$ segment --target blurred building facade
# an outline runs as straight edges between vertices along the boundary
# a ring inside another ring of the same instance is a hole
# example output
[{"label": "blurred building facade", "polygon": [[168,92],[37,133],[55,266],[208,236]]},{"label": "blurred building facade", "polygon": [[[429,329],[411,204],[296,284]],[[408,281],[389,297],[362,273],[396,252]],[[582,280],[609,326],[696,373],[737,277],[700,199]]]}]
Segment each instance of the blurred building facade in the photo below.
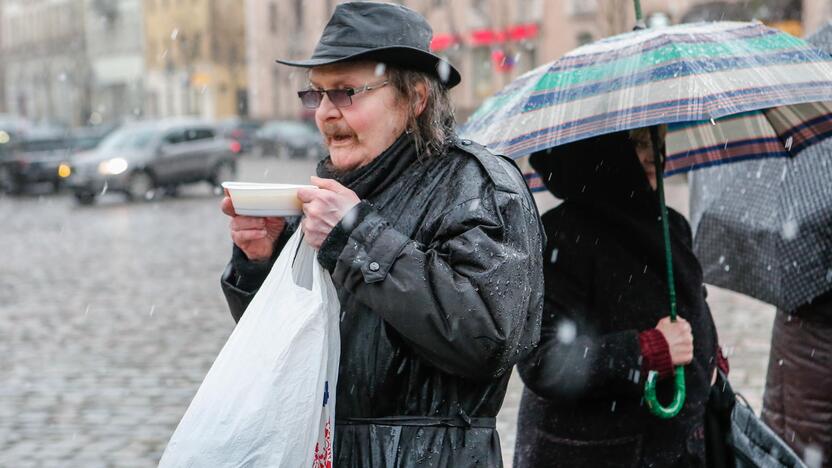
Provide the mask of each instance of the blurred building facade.
[{"label": "blurred building facade", "polygon": [[[510,71],[518,72],[530,69],[536,62],[542,37],[541,18],[551,18],[554,11],[549,0],[402,0],[397,2],[417,10],[427,17],[434,29],[437,53],[448,56],[463,75],[463,83],[453,90],[452,98],[461,114],[471,110],[488,94],[506,82],[503,75]],[[278,118],[285,119],[312,118],[313,114],[301,107],[296,92],[305,85],[306,71],[275,64],[275,58],[300,59],[310,57],[318,38],[339,0],[246,0],[245,5],[247,27],[246,40],[251,115],[260,118]],[[488,32],[498,27],[503,32],[511,30],[512,55],[498,56],[494,34]],[[473,38],[474,44],[463,43],[462,36]],[[550,0],[555,4],[563,0]]]},{"label": "blurred building facade", "polygon": [[[7,110],[5,94],[6,90],[5,82],[6,80],[5,71],[6,67],[5,60],[0,60],[0,113],[6,113]],[[2,36],[3,20],[2,22],[3,15],[2,11],[4,6],[4,1],[0,0],[0,54],[2,54]]]},{"label": "blurred building facade", "polygon": [[333,0],[245,0],[244,5],[246,28],[245,43],[249,89],[249,105],[250,115],[255,118],[270,118],[293,119],[301,117],[304,112],[299,104],[296,92],[302,84],[305,75],[302,71],[276,64],[275,58],[306,58],[311,54],[318,37],[334,7]]},{"label": "blurred building facade", "polygon": [[87,122],[91,109],[91,85],[92,71],[86,50],[84,11],[84,0],[4,0],[0,22],[5,79],[5,98],[7,111],[33,120],[68,125],[81,125]]},{"label": "blurred building facade", "polygon": [[[126,116],[150,116],[197,115],[209,118],[244,115],[260,118],[310,118],[314,115],[300,106],[295,92],[305,85],[305,71],[275,64],[275,58],[303,59],[309,56],[334,7],[345,0],[75,0],[0,0],[0,110],[38,120],[74,125],[118,120]],[[461,122],[485,99],[520,74],[556,58],[579,45],[632,29],[635,21],[632,0],[393,0],[419,11],[430,20],[435,34],[432,48],[460,69],[464,81],[451,92]],[[645,17],[652,26],[707,19],[759,19],[797,35],[809,34],[832,19],[832,0],[641,0]]]},{"label": "blurred building facade", "polygon": [[118,121],[127,116],[139,117],[143,114],[145,61],[143,50],[144,42],[142,0],[85,0],[85,24],[86,46],[91,68],[91,108],[90,123],[94,124]]},{"label": "blurred building facade", "polygon": [[[428,19],[434,30],[433,50],[449,58],[460,70],[464,81],[451,92],[459,120],[463,121],[483,100],[520,74],[558,57],[578,46],[611,35],[631,30],[635,23],[633,0],[400,0],[396,2],[419,11]],[[305,72],[276,64],[275,58],[299,59],[308,57],[338,0],[245,0],[245,12],[247,25],[246,42],[251,114],[258,117],[311,118],[311,114],[300,107],[295,92],[304,85]],[[734,11],[745,17],[728,19],[760,19],[798,35],[830,18],[831,0],[641,0],[645,20],[653,26],[674,24],[699,14],[706,15],[716,12]]]},{"label": "blurred building facade", "polygon": [[245,25],[243,12],[239,0],[144,0],[144,53],[147,70],[145,88],[145,110],[147,115],[161,117],[181,115],[194,115],[206,118],[218,118],[248,114],[248,93],[245,60]]}]

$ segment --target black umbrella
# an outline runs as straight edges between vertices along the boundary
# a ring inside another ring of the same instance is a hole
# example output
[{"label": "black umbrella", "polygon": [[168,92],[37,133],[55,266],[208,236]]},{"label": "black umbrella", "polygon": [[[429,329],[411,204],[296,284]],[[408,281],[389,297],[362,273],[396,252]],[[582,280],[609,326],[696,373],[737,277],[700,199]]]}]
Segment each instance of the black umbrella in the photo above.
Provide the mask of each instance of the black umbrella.
[{"label": "black umbrella", "polygon": [[703,267],[706,282],[751,296],[789,311],[832,289],[832,143],[828,140],[803,151],[798,157],[789,159],[772,159],[721,166],[691,174],[691,220],[695,235],[694,249]]},{"label": "black umbrella", "polygon": [[[803,150],[798,157],[768,159],[715,167],[691,173],[691,223],[695,232],[694,249],[702,264],[706,282],[746,294],[789,311],[832,289],[832,141],[827,140]],[[810,42],[832,53],[832,22],[809,38]]]}]

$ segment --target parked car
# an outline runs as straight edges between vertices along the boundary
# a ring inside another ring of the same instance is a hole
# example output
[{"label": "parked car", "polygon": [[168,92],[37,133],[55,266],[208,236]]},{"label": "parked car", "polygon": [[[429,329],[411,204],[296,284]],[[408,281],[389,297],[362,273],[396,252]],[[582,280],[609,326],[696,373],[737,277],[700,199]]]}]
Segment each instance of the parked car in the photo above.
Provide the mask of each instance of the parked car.
[{"label": "parked car", "polygon": [[26,119],[21,117],[9,114],[0,114],[0,131],[15,134],[22,135],[29,129],[32,127],[32,123]]},{"label": "parked car", "polygon": [[105,191],[123,192],[131,200],[146,200],[154,197],[161,188],[174,194],[180,185],[202,181],[207,181],[217,187],[223,181],[233,178],[236,173],[236,159],[232,150],[233,141],[219,136],[213,126],[203,121],[174,119],[124,125],[104,139],[94,150],[74,155],[67,176],[68,184],[80,204],[92,204],[97,195]]},{"label": "parked car", "polygon": [[72,148],[73,152],[89,151],[93,149],[111,133],[118,128],[118,124],[104,124],[96,126],[82,127],[73,130],[71,135],[72,141]]},{"label": "parked car", "polygon": [[239,144],[239,153],[249,153],[254,149],[255,132],[263,125],[262,121],[234,117],[221,121],[218,125],[222,135],[227,138],[237,141]]},{"label": "parked car", "polygon": [[322,138],[317,128],[313,125],[297,121],[290,121],[276,120],[266,122],[255,134],[254,154],[261,157],[272,156],[285,159],[291,157],[296,158],[300,157],[319,158],[323,157],[326,153]]},{"label": "parked car", "polygon": [[62,185],[62,180],[58,175],[58,168],[62,161],[68,158],[72,150],[72,139],[67,131],[51,127],[42,129],[34,128],[29,129],[13,138],[6,132],[0,136],[4,140],[8,139],[0,156],[0,191],[15,194],[23,193],[35,184],[50,184],[53,191],[59,191]]}]

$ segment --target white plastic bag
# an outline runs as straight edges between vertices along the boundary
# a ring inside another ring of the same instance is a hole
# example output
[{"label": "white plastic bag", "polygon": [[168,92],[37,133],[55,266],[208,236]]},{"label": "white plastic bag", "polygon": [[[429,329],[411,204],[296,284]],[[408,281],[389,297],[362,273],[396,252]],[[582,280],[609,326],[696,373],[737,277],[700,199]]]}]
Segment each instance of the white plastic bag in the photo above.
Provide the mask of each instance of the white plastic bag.
[{"label": "white plastic bag", "polygon": [[298,231],[289,241],[213,364],[173,435],[160,461],[159,467],[331,467],[335,411],[335,397],[340,349],[339,322],[340,307],[335,289],[327,272],[317,263],[314,250],[301,240],[303,235]]}]

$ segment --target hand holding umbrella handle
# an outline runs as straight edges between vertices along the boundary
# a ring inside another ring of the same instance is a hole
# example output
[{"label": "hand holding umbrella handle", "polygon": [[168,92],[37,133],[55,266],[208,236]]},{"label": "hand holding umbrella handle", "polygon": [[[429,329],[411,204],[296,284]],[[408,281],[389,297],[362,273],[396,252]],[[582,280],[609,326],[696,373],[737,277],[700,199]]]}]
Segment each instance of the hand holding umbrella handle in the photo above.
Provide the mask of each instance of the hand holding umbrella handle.
[{"label": "hand holding umbrella handle", "polygon": [[675,384],[676,390],[672,401],[669,406],[665,407],[658,401],[656,394],[656,385],[658,378],[658,373],[655,371],[649,371],[645,385],[645,399],[651,413],[660,418],[664,419],[668,419],[677,415],[682,408],[685,400],[686,393],[684,371],[684,366],[675,366]]}]

